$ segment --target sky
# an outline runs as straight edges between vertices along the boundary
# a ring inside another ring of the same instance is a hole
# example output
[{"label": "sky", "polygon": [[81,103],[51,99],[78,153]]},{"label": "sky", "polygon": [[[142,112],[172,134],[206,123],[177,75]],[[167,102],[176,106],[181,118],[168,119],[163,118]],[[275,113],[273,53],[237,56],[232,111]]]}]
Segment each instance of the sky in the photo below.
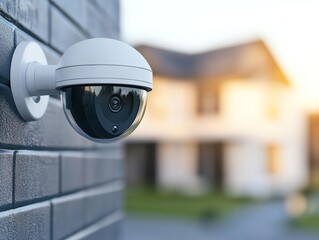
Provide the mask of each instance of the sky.
[{"label": "sky", "polygon": [[319,111],[319,0],[314,0],[121,0],[121,26],[123,40],[133,45],[142,43],[182,52],[193,53],[206,51],[258,39],[264,40],[277,61],[291,82],[305,108],[311,111]]}]

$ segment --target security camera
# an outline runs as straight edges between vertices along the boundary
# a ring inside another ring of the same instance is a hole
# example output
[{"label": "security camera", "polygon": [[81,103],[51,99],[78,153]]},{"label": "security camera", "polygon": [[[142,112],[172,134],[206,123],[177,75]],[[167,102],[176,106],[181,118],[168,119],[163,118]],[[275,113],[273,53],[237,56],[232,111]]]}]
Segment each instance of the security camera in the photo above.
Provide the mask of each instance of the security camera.
[{"label": "security camera", "polygon": [[67,49],[57,65],[48,65],[45,55],[39,44],[32,42],[21,42],[15,50],[11,64],[10,83],[13,96],[18,112],[25,121],[34,121],[40,119],[44,114],[48,105],[49,95],[62,93],[62,101],[64,112],[71,126],[81,135],[95,142],[107,142],[117,140],[133,132],[142,119],[146,108],[147,92],[152,90],[152,70],[147,62],[140,53],[130,46],[120,41],[104,38],[94,38],[79,42]]}]

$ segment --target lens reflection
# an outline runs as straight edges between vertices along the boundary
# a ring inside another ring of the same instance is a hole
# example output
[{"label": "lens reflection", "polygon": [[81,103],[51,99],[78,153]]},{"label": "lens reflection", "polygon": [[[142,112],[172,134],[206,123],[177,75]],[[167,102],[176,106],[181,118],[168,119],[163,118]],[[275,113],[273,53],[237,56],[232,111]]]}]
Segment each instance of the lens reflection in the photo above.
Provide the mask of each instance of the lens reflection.
[{"label": "lens reflection", "polygon": [[88,136],[94,140],[104,140],[117,139],[128,135],[137,127],[143,116],[146,106],[146,90],[129,87],[106,85],[100,86],[77,86],[65,89],[62,95],[64,109],[68,119],[74,129],[84,136]]}]

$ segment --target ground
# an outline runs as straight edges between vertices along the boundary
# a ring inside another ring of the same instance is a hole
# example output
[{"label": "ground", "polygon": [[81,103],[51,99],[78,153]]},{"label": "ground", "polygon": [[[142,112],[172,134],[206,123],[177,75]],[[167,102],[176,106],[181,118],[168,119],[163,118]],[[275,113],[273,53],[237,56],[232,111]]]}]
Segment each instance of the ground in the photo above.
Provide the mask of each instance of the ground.
[{"label": "ground", "polygon": [[252,239],[265,240],[315,240],[319,239],[319,232],[307,232],[303,230],[294,228],[289,223],[289,218],[284,209],[282,202],[277,201],[275,202],[261,203],[252,205],[245,207],[224,219],[216,221],[199,221],[167,217],[154,217],[154,215],[136,215],[132,214],[128,215],[124,223],[123,240],[180,240],[210,240],[214,239],[219,240],[248,240]]},{"label": "ground", "polygon": [[225,217],[230,213],[247,205],[257,201],[245,198],[232,198],[219,191],[215,191],[202,195],[196,196],[181,194],[182,193],[157,191],[151,188],[138,188],[129,190],[126,192],[125,203],[125,209],[130,213],[145,213],[168,216],[183,218],[191,218],[196,220],[201,219],[219,219]]}]

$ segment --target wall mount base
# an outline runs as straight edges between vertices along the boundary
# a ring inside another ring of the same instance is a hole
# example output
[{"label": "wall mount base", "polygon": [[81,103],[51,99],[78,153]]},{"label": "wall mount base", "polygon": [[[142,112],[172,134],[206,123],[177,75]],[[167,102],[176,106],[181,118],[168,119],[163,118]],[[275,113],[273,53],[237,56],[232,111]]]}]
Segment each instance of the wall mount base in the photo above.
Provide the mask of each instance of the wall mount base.
[{"label": "wall mount base", "polygon": [[26,74],[30,63],[36,62],[38,64],[47,65],[47,60],[45,55],[43,51],[40,46],[36,43],[32,42],[21,42],[16,48],[13,55],[10,72],[11,76],[10,83],[14,101],[18,111],[22,118],[26,121],[34,121],[40,119],[44,114],[48,105],[49,97],[48,95],[44,96],[32,96],[28,93],[27,84]]}]

